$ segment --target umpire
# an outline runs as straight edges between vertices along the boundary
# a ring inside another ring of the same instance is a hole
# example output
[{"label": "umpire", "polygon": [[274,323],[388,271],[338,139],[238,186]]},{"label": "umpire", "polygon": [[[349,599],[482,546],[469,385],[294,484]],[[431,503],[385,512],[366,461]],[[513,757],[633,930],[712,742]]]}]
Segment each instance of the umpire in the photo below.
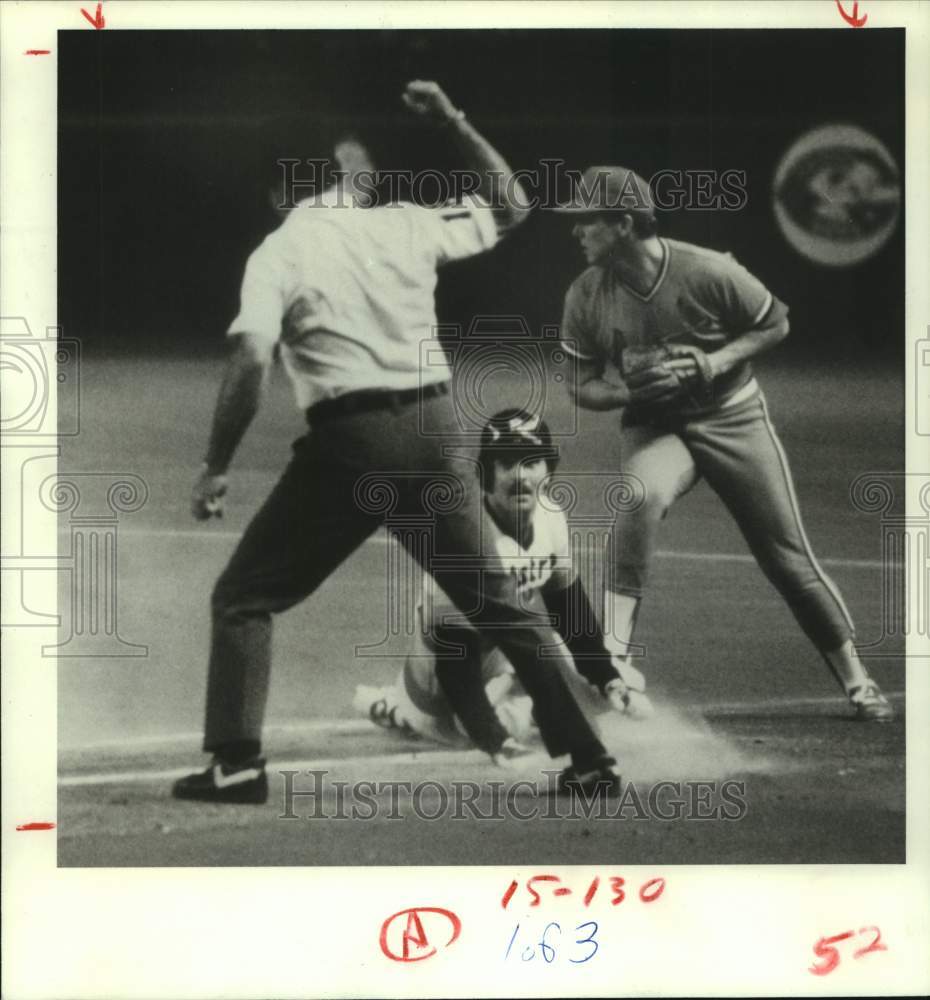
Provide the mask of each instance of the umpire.
[{"label": "umpire", "polygon": [[[438,266],[491,249],[501,233],[521,222],[529,211],[504,197],[494,211],[475,197],[439,210],[404,204],[370,205],[372,165],[362,144],[354,140],[336,148],[336,158],[349,167],[340,186],[296,207],[249,257],[242,285],[240,312],[228,330],[234,346],[219,393],[205,464],[193,488],[192,513],[200,521],[220,513],[231,459],[257,410],[276,346],[312,430],[295,443],[293,456],[281,479],[250,524],[214,589],[204,746],[214,756],[209,768],[175,782],[175,797],[208,801],[265,802],[268,787],[260,741],[270,676],[272,617],[309,596],[390,514],[397,516],[435,515],[432,546],[467,563],[480,552],[474,474],[444,455],[443,441],[454,440],[457,426],[448,390],[449,366],[421,367],[421,344],[436,327],[434,296]],[[459,571],[440,580],[451,599],[506,654],[530,697],[544,742],[552,757],[570,753],[572,764],[561,774],[560,789],[617,788],[614,766],[556,666],[536,653],[558,641],[554,631],[521,606],[516,594],[486,593],[479,573]],[[445,129],[482,182],[478,194],[490,194],[494,179],[526,201],[507,164],[433,82],[413,81],[402,96],[408,108]],[[431,485],[456,491],[461,503],[430,510]],[[410,553],[430,571],[430,549],[404,539]]]}]

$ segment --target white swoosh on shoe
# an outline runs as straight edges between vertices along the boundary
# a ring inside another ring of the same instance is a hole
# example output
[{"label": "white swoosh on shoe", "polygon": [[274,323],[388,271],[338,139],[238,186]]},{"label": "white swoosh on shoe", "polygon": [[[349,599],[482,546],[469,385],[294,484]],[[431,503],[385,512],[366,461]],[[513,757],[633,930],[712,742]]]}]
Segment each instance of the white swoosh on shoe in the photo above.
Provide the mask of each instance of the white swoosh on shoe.
[{"label": "white swoosh on shoe", "polygon": [[261,777],[261,769],[257,768],[252,768],[240,770],[228,775],[223,774],[221,764],[214,765],[213,776],[214,783],[217,788],[223,788],[247,782]]}]

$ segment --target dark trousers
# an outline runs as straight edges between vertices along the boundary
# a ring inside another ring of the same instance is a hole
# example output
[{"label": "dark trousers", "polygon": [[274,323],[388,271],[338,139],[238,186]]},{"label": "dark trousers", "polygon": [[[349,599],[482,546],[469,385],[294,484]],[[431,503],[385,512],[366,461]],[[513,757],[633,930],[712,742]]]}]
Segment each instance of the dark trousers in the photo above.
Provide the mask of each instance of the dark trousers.
[{"label": "dark trousers", "polygon": [[295,444],[291,462],[248,528],[215,587],[212,599],[212,637],[208,681],[204,748],[211,752],[229,742],[261,739],[270,676],[272,617],[304,600],[382,523],[394,530],[412,556],[436,576],[443,589],[490,643],[500,646],[532,700],[543,741],[552,757],[567,753],[585,763],[605,752],[556,663],[538,654],[559,641],[546,618],[519,604],[514,593],[488,591],[481,574],[477,478],[471,461],[444,456],[442,447],[456,441],[454,412],[447,396],[321,420]]}]

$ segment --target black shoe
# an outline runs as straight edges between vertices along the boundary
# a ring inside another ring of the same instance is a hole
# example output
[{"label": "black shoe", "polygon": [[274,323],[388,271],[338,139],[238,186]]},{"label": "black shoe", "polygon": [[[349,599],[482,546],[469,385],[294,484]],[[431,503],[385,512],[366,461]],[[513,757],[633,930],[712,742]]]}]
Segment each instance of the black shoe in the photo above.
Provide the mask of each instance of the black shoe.
[{"label": "black shoe", "polygon": [[558,777],[556,787],[556,794],[582,794],[589,798],[592,794],[617,795],[621,790],[621,777],[615,769],[617,762],[613,757],[603,756],[592,762],[589,766],[581,767],[574,765],[565,768]]},{"label": "black shoe", "polygon": [[262,804],[268,800],[268,788],[264,758],[258,758],[236,765],[226,763],[215,757],[211,764],[206,770],[186,776],[176,781],[172,788],[172,796],[179,799],[221,803]]}]

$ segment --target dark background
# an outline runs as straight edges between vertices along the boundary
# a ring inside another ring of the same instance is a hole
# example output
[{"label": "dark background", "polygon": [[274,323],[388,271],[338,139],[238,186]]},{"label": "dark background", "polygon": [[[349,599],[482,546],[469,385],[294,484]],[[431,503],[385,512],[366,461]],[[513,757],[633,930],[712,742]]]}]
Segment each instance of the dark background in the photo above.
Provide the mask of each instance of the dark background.
[{"label": "dark background", "polygon": [[[749,202],[740,212],[675,211],[659,213],[663,234],[732,252],[791,307],[793,333],[779,353],[786,357],[901,362],[903,355],[904,275],[903,224],[875,258],[839,271],[806,262],[783,240],[771,212],[771,179],[779,158],[796,136],[816,125],[838,122],[860,125],[878,137],[904,166],[904,34],[902,30],[666,31],[116,31],[59,33],[59,322],[94,352],[222,350],[224,330],[236,312],[242,268],[249,252],[276,223],[266,200],[279,157],[326,157],[334,130],[352,120],[376,129],[383,165],[401,168],[454,163],[441,137],[412,119],[399,102],[404,83],[411,78],[436,79],[515,168],[535,168],[543,157],[559,157],[576,170],[592,163],[621,163],[648,177],[658,170],[746,170]],[[491,253],[447,270],[438,290],[440,320],[467,324],[475,313],[523,314],[533,330],[559,320],[564,289],[584,265],[563,220],[537,211],[525,226]]]}]

